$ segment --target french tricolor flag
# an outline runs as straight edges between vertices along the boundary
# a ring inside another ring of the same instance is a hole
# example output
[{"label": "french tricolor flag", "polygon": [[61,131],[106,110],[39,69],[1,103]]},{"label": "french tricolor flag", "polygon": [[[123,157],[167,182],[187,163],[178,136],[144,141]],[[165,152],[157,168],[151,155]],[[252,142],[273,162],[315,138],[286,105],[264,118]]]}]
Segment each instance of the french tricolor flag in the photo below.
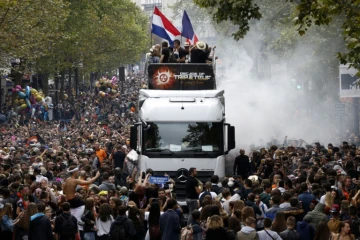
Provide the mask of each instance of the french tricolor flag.
[{"label": "french tricolor flag", "polygon": [[186,42],[188,42],[193,45],[198,41],[198,39],[194,31],[190,20],[188,15],[187,14],[187,13],[184,9],[184,12],[182,22],[182,31],[181,35],[187,39]]},{"label": "french tricolor flag", "polygon": [[157,7],[155,7],[152,20],[152,33],[162,38],[167,40],[169,42],[170,46],[173,46],[173,42],[175,39],[175,37],[181,35],[180,31],[175,27],[173,25],[161,12]]}]

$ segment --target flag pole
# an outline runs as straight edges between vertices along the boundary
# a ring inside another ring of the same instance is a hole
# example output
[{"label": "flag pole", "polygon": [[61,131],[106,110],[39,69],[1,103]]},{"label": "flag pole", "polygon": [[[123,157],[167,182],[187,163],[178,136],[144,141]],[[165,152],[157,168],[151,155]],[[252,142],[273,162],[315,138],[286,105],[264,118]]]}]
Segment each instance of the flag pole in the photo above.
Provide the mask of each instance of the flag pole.
[{"label": "flag pole", "polygon": [[[183,32],[183,24],[181,24],[181,29],[180,42],[180,47],[182,46],[182,42],[183,34],[182,36]],[[183,16],[184,17],[185,10],[184,9]]]},{"label": "flag pole", "polygon": [[[150,33],[150,45],[151,43],[150,48],[152,48],[152,25],[154,12],[153,15],[152,15],[150,20],[151,24]],[[155,11],[155,6],[154,9]]]}]

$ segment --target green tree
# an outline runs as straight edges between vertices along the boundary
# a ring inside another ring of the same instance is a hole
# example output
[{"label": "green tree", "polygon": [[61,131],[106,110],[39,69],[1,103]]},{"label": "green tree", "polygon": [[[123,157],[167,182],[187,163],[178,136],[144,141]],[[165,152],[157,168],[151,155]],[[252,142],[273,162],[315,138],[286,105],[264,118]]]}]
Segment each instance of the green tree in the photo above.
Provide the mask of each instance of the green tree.
[{"label": "green tree", "polygon": [[[38,58],[35,64],[37,71],[45,73],[56,74],[65,70],[68,71],[79,72],[87,75],[91,72],[96,72],[100,70],[104,72],[112,70],[124,64],[133,63],[137,62],[140,58],[140,54],[144,52],[149,40],[147,30],[149,24],[148,19],[143,13],[135,4],[128,0],[123,1],[109,0],[68,0],[69,13],[61,32],[62,39],[57,42],[45,57]],[[81,70],[77,69],[80,63],[83,67]],[[60,98],[63,97],[64,91],[61,91]]]},{"label": "green tree", "polygon": [[58,41],[61,36],[59,30],[64,23],[68,13],[67,3],[62,0],[42,1],[44,0],[6,0],[4,1],[0,1],[0,36],[1,40],[0,45],[0,55],[2,56],[0,64],[3,66],[7,66],[9,62],[9,58],[20,58],[24,61],[31,61],[39,57],[46,55],[53,45]]},{"label": "green tree", "polygon": [[[333,30],[332,26],[337,26],[336,32],[341,31],[343,37],[346,43],[346,48],[337,55],[342,64],[351,63],[355,68],[360,69],[360,8],[360,1],[353,1],[347,0],[343,1],[329,0],[283,0],[281,5],[293,9],[292,19],[287,19],[292,25],[291,33],[297,32],[298,34],[303,35],[315,26],[321,26],[325,25]],[[259,0],[249,0],[245,1],[241,0],[228,1],[224,0],[193,0],[197,5],[208,10],[212,13],[213,19],[217,22],[229,21],[237,27],[233,34],[234,38],[238,40],[244,37],[248,32],[250,28],[252,20],[259,20],[267,15],[262,10],[264,6],[261,4],[265,1]],[[278,1],[268,1],[266,7],[276,6]]]}]

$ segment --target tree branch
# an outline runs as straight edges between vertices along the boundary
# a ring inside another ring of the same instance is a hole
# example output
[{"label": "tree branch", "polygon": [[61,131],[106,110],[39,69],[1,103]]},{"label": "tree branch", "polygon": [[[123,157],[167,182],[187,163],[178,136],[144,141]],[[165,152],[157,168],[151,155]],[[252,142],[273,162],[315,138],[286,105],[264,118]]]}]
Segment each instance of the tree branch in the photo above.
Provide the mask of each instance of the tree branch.
[{"label": "tree branch", "polygon": [[31,2],[30,4],[23,9],[23,11],[20,11],[18,15],[11,19],[9,22],[10,23],[16,20],[22,13],[27,11],[30,7],[30,6],[34,4],[36,2]]},{"label": "tree branch", "polygon": [[3,17],[0,22],[0,28],[1,26],[5,21],[6,17],[10,10],[10,8],[8,8],[5,13]]}]

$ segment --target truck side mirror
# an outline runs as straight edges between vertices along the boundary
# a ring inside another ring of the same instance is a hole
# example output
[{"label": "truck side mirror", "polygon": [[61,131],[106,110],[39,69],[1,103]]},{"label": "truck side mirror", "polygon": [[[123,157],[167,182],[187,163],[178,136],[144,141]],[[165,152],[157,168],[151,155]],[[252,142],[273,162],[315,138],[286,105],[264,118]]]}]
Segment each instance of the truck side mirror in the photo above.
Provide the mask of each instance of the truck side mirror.
[{"label": "truck side mirror", "polygon": [[235,127],[233,126],[228,126],[228,149],[227,149],[228,151],[234,149],[236,147],[235,134]]},{"label": "truck side mirror", "polygon": [[136,126],[131,126],[130,129],[130,145],[131,149],[135,150],[136,152],[137,148],[137,141],[138,129],[138,125],[134,125]]}]

